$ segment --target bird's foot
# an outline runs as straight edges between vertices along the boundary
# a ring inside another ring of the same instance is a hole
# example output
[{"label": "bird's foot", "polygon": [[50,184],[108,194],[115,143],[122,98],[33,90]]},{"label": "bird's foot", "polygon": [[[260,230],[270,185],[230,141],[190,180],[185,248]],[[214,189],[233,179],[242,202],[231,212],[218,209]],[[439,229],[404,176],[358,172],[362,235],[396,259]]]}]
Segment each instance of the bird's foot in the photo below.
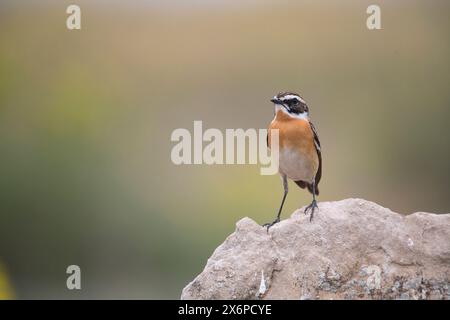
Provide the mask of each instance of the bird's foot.
[{"label": "bird's foot", "polygon": [[315,209],[316,207],[318,210],[318,206],[316,200],[313,200],[310,205],[309,205],[305,208],[304,213],[307,214],[309,210],[310,211],[311,211],[310,217],[310,221],[312,221]]},{"label": "bird's foot", "polygon": [[270,227],[271,227],[277,223],[280,222],[280,218],[278,216],[274,221],[270,223],[266,223],[262,225],[263,227],[267,228],[267,232],[268,232]]}]

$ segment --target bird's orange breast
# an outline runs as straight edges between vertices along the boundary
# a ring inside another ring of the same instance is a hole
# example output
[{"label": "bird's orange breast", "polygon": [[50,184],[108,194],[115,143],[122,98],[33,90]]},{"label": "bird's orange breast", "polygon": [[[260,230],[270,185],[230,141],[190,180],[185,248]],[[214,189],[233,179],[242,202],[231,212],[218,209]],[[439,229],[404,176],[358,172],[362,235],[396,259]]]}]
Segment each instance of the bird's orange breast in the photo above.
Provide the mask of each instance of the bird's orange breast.
[{"label": "bird's orange breast", "polygon": [[[269,127],[269,136],[272,129],[279,129],[279,145],[280,149],[289,148],[298,149],[302,151],[315,151],[314,140],[314,136],[309,123],[307,120],[293,118],[281,111],[278,111],[274,119],[271,123]],[[270,138],[269,140],[269,148],[270,146]]]},{"label": "bird's orange breast", "polygon": [[[319,161],[316,149],[314,143],[314,135],[308,120],[295,118],[292,117],[279,110],[270,125],[268,130],[269,132],[268,144],[270,149],[271,143],[270,138],[272,129],[279,129],[279,145],[280,153],[283,154],[283,151],[290,151],[298,154],[299,161],[305,161],[307,167],[310,168],[306,171],[310,171],[315,175],[319,165]],[[283,158],[279,160],[283,163]]]}]

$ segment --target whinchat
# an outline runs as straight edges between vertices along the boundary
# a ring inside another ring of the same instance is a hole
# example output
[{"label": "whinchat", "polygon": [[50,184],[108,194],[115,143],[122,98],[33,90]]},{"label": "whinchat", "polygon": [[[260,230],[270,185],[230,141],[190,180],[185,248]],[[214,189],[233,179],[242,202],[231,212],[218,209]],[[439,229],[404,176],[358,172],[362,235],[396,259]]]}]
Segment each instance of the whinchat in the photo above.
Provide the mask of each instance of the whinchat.
[{"label": "whinchat", "polygon": [[[268,133],[269,138],[271,130],[278,129],[279,139],[279,166],[278,170],[283,182],[284,192],[280,207],[276,219],[272,222],[264,225],[269,231],[269,228],[280,221],[280,217],[282,210],[288,191],[288,178],[294,181],[299,187],[303,189],[307,188],[313,196],[312,203],[305,208],[305,215],[311,210],[310,221],[312,220],[315,208],[318,208],[315,196],[319,194],[318,185],[320,181],[322,173],[322,161],[320,141],[316,130],[309,117],[309,109],[305,101],[300,95],[289,92],[283,92],[275,96],[271,99],[275,107],[275,116],[269,126]],[[267,144],[270,149],[271,142],[268,137]]]}]

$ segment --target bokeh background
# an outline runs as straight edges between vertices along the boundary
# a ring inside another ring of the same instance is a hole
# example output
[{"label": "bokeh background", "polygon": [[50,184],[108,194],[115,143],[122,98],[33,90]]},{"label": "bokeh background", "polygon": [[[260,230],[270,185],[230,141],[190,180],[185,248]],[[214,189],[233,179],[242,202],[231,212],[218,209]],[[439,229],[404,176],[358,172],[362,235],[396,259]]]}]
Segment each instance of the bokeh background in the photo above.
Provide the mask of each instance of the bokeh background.
[{"label": "bokeh background", "polygon": [[[214,249],[233,231],[236,221],[247,215],[262,224],[274,218],[283,191],[278,176],[261,176],[257,165],[174,166],[170,160],[171,132],[178,127],[192,130],[194,120],[203,120],[204,128],[266,128],[274,113],[268,98],[285,89],[300,92],[307,101],[322,142],[324,162],[320,201],[362,197],[405,214],[420,211],[443,213],[450,211],[450,91],[450,2],[446,1],[185,1],[0,1],[0,298],[179,298],[182,288],[200,272]],[[283,217],[310,201],[310,196],[292,184]],[[366,28],[366,8],[374,2],[382,7],[382,30],[370,31]],[[82,9],[82,30],[66,30],[66,7],[75,2]],[[75,263],[82,269],[82,291],[66,290],[66,268]]]}]

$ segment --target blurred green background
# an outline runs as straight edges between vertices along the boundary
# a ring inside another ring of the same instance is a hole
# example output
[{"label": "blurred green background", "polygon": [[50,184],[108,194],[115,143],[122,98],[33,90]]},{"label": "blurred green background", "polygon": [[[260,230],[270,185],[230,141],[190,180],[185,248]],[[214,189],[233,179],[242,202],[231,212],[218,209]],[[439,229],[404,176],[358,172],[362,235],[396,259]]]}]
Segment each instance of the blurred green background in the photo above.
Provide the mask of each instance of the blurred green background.
[{"label": "blurred green background", "polygon": [[[266,128],[274,114],[269,98],[281,90],[299,91],[307,101],[322,142],[324,163],[320,202],[359,196],[405,214],[417,211],[450,212],[450,173],[449,122],[450,116],[450,3],[446,1],[375,1],[381,6],[382,30],[370,31],[366,28],[366,9],[373,1],[126,1],[1,1],[0,10],[0,298],[179,298],[182,288],[201,271],[211,253],[233,229],[236,221],[247,215],[262,224],[274,218],[283,191],[278,176],[261,176],[257,165],[174,166],[170,159],[170,133],[178,127],[192,130],[193,120],[203,120],[204,128]],[[308,203],[311,196],[292,184],[283,216]],[[75,2],[82,9],[82,30],[66,30],[66,7]],[[66,268],[75,263],[82,269],[82,291],[66,290]]]}]

